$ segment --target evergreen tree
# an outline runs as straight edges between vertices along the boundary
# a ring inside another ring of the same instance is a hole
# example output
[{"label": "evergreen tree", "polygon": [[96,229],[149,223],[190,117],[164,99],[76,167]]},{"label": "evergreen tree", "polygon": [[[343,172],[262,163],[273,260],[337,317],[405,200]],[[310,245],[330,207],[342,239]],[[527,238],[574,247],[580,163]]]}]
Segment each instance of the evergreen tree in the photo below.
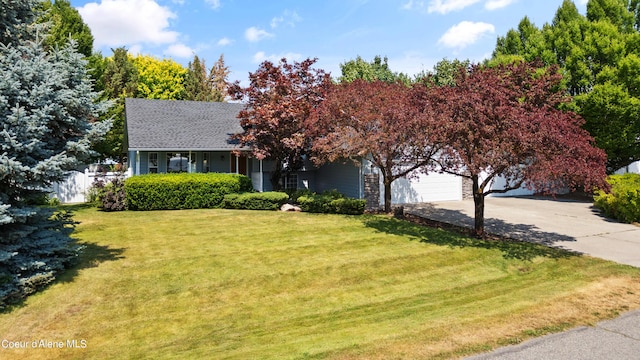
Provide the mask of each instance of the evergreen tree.
[{"label": "evergreen tree", "polygon": [[187,73],[185,77],[185,100],[204,101],[212,101],[212,92],[207,79],[207,72],[204,60],[200,60],[198,56],[195,54],[193,61],[188,63]]},{"label": "evergreen tree", "polygon": [[108,99],[113,101],[114,105],[110,108],[109,112],[101,117],[101,120],[112,119],[113,125],[103,141],[99,142],[94,148],[102,158],[110,158],[116,160],[120,160],[124,151],[123,147],[124,125],[124,99],[128,97],[137,97],[139,77],[137,68],[135,67],[128,54],[126,48],[121,47],[113,50],[113,57],[101,60],[97,59],[91,62],[96,64],[94,70],[97,74],[103,68],[102,74],[96,82],[96,85],[102,86],[103,91],[102,95],[104,99]]},{"label": "evergreen tree", "polygon": [[93,49],[93,36],[88,25],[84,23],[78,11],[72,7],[68,0],[47,0],[40,3],[40,7],[45,11],[39,21],[51,23],[48,31],[48,35],[45,41],[46,46],[51,47],[63,47],[71,40],[75,41],[77,45],[77,51],[87,57],[91,56]]},{"label": "evergreen tree", "polygon": [[[0,22],[2,26],[3,42],[0,47],[0,308],[9,302],[22,298],[54,280],[56,274],[70,264],[78,253],[69,235],[72,223],[68,214],[54,213],[52,209],[34,206],[47,196],[52,183],[64,179],[65,172],[77,166],[80,161],[88,160],[93,153],[90,149],[93,142],[102,137],[110,125],[110,122],[93,122],[109,104],[96,102],[97,96],[87,75],[86,63],[73,45],[48,52],[32,26],[35,16],[24,8],[19,11],[5,11],[19,8],[24,2],[1,0]],[[6,19],[13,16],[20,18]]]},{"label": "evergreen tree", "polygon": [[211,69],[209,74],[208,81],[211,86],[213,94],[212,101],[223,102],[228,94],[228,76],[230,72],[229,68],[225,65],[224,60],[224,56],[222,53],[219,58],[216,62]]}]

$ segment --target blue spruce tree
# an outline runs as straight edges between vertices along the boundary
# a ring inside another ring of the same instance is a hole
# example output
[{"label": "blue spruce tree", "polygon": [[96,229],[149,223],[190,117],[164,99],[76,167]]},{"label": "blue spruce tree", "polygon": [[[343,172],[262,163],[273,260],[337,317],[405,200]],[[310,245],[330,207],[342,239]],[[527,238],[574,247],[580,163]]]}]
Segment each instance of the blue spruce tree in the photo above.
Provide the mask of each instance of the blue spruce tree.
[{"label": "blue spruce tree", "polygon": [[45,33],[42,26],[34,23],[35,17],[31,10],[34,2],[30,0],[0,0],[0,134],[0,308],[25,296],[52,282],[58,274],[72,263],[79,251],[70,236],[74,226],[69,213],[37,205],[50,191],[52,183],[63,179],[66,172],[94,155],[90,149],[91,145],[102,138],[110,126],[110,122],[95,122],[99,115],[106,111],[109,104],[97,102],[98,94],[93,92],[84,61],[73,44],[61,49],[45,50],[41,33]]}]

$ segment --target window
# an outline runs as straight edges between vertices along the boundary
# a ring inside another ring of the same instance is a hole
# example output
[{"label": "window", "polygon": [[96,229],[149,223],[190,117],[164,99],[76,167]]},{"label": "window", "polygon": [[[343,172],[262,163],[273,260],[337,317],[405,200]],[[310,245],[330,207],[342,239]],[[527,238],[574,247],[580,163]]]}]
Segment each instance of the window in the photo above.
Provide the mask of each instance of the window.
[{"label": "window", "polygon": [[285,181],[284,185],[286,190],[297,190],[298,184],[298,174],[289,174],[285,176]]},{"label": "window", "polygon": [[189,161],[188,154],[174,153],[167,153],[167,173],[178,172],[188,172]]},{"label": "window", "polygon": [[158,153],[153,152],[148,154],[148,173],[158,173]]},{"label": "window", "polygon": [[209,161],[210,157],[210,153],[206,152],[204,153],[203,154],[203,165],[202,172],[206,173],[210,172],[210,163]]}]

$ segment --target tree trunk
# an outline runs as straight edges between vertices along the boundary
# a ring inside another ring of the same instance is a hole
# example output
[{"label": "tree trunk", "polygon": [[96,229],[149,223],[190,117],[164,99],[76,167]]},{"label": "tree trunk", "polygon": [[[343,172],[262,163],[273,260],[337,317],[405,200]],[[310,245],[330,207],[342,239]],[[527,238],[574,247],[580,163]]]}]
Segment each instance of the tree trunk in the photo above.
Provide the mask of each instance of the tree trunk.
[{"label": "tree trunk", "polygon": [[282,183],[281,185],[282,175],[282,166],[280,161],[276,160],[275,168],[273,172],[271,174],[270,181],[272,186],[272,190],[274,191],[278,191],[282,189]]},{"label": "tree trunk", "polygon": [[386,213],[390,213],[391,211],[391,182],[386,176],[383,180],[384,186],[384,208]]},{"label": "tree trunk", "polygon": [[474,231],[476,236],[480,238],[484,236],[484,193],[482,188],[480,188],[478,175],[472,175],[473,186],[474,212],[475,213],[474,226]]}]

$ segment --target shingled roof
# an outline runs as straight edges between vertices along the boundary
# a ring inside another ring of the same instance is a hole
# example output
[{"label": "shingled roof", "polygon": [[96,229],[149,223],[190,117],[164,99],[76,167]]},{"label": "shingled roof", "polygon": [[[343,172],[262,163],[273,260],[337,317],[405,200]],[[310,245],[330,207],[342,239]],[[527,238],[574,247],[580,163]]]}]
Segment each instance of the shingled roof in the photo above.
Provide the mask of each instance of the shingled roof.
[{"label": "shingled roof", "polygon": [[125,147],[130,151],[179,150],[226,151],[240,148],[238,144],[231,141],[230,135],[243,132],[237,117],[244,104],[235,103],[187,101],[126,98],[125,103]]}]

